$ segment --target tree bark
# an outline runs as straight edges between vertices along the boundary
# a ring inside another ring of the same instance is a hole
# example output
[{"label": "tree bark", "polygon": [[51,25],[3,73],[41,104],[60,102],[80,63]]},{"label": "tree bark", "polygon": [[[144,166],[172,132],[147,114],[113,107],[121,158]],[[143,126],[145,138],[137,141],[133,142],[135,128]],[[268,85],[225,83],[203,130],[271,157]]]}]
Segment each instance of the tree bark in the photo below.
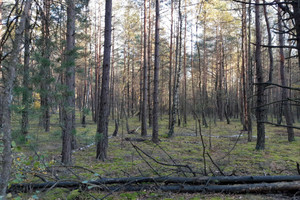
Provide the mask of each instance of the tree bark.
[{"label": "tree bark", "polygon": [[[265,127],[263,122],[265,118],[265,112],[263,107],[262,106],[264,103],[264,92],[265,86],[261,83],[263,83],[263,73],[261,57],[261,35],[260,14],[260,9],[259,5],[255,5],[255,15],[256,35],[256,50],[255,54],[256,62],[256,77],[258,85],[257,86],[257,98],[256,103],[257,109],[256,107],[257,128],[257,137],[256,150],[264,150],[265,146]],[[260,4],[260,0],[255,0],[256,4]]]},{"label": "tree bark", "polygon": [[110,110],[112,117],[113,120],[115,120],[115,70],[114,66],[115,58],[114,59],[115,51],[115,34],[114,25],[111,26],[113,26],[112,31],[113,38],[112,39],[112,51],[111,68],[111,76],[110,93],[111,98],[110,101]]},{"label": "tree bark", "polygon": [[172,137],[174,133],[174,128],[176,121],[176,112],[178,109],[178,93],[180,80],[182,60],[181,56],[182,38],[182,21],[181,4],[181,0],[179,0],[179,37],[177,43],[177,47],[179,43],[179,47],[180,48],[176,47],[177,51],[177,56],[179,57],[179,61],[177,70],[175,70],[175,77],[173,95],[172,113],[172,117],[171,124],[168,134],[168,137]]},{"label": "tree bark", "polygon": [[50,46],[50,29],[49,31],[50,23],[50,0],[44,0],[43,3],[44,3],[43,18],[42,24],[43,24],[42,32],[43,40],[42,59],[41,63],[40,76],[42,77],[41,82],[41,104],[42,116],[41,121],[42,119],[42,124],[46,132],[50,132],[50,103],[49,94],[50,86],[49,88],[50,72],[50,53],[51,55]]},{"label": "tree bark", "polygon": [[151,14],[151,0],[149,0],[148,15],[148,51],[148,75],[148,79],[147,84],[148,84],[147,88],[147,92],[148,98],[147,96],[148,104],[148,117],[149,127],[153,126],[152,125],[153,115],[152,117],[153,112],[152,109],[152,105],[151,90],[151,74],[152,68],[151,64],[152,54],[152,46],[151,42],[152,38],[151,31],[152,31]]},{"label": "tree bark", "polygon": [[154,73],[154,80],[153,99],[153,129],[152,140],[154,143],[158,143],[159,142],[158,135],[158,114],[159,104],[158,100],[159,82],[159,76],[160,58],[160,54],[159,56],[160,50],[159,32],[160,26],[160,0],[156,0],[156,14],[155,33],[155,54]]},{"label": "tree bark", "polygon": [[[253,84],[252,71],[252,67],[251,48],[251,23],[249,23],[248,24],[248,42],[247,46],[248,50],[247,63],[247,74],[248,72],[247,81],[247,88],[248,86],[247,95],[248,97],[252,97],[253,95]],[[247,97],[248,115],[248,128],[247,126],[248,134],[248,142],[251,142],[252,140],[252,117],[251,115],[252,99],[248,98]],[[251,21],[251,4],[249,4],[248,9],[248,18],[249,22]],[[248,1],[251,2],[251,0]]]},{"label": "tree bark", "polygon": [[187,4],[186,0],[185,1],[185,8],[184,6],[185,12],[185,20],[184,37],[184,52],[183,56],[184,62],[183,61],[184,77],[184,86],[183,91],[184,89],[183,99],[184,97],[183,104],[183,123],[185,127],[187,124],[187,77],[186,56],[186,52],[187,34],[187,12],[186,7],[187,9]]},{"label": "tree bark", "polygon": [[12,143],[11,130],[11,109],[13,90],[14,83],[16,75],[16,71],[19,61],[19,53],[23,35],[22,35],[25,28],[26,14],[29,12],[31,4],[31,0],[26,0],[24,9],[19,23],[17,27],[15,32],[15,36],[14,40],[11,54],[8,61],[8,64],[3,72],[4,89],[3,90],[3,100],[2,98],[3,104],[2,111],[4,116],[2,123],[1,135],[3,135],[2,140],[3,144],[2,161],[2,166],[0,180],[0,198],[6,199],[6,192],[11,170],[12,160],[11,141]]},{"label": "tree bark", "polygon": [[29,86],[29,74],[30,54],[30,13],[29,9],[26,14],[25,24],[24,39],[24,59],[23,78],[23,89],[22,100],[22,104],[24,107],[22,111],[22,115],[21,130],[22,133],[25,137],[27,135],[29,126],[29,121],[28,117],[29,113],[29,108],[30,104],[29,101],[31,94],[30,95],[31,92]]},{"label": "tree bark", "polygon": [[298,1],[293,1],[292,6],[293,6],[294,14],[293,12],[294,16],[293,15],[295,22],[296,37],[298,53],[298,65],[300,69],[300,2]]},{"label": "tree bark", "polygon": [[[0,129],[2,128],[3,116],[3,106],[2,108],[3,104],[3,96],[2,92],[3,94],[2,83],[0,86]],[[2,37],[2,24],[3,26],[2,21],[2,13],[3,11],[2,7],[3,3],[2,0],[0,0],[0,34]],[[0,62],[0,66],[1,66],[2,54],[2,47],[0,47],[0,58],[1,58]],[[0,68],[0,77],[2,80],[3,76],[3,71],[1,67]]]},{"label": "tree bark", "polygon": [[[266,25],[268,36],[268,45],[270,46],[272,45],[272,41],[271,30],[268,17],[267,14],[267,10],[266,5],[263,6],[264,11],[264,15],[266,23]],[[268,48],[269,57],[270,61],[269,66],[269,78],[268,82],[272,82],[273,80],[273,70],[274,66],[273,68],[274,63],[273,58],[272,48]],[[264,5],[266,0],[263,0]]]},{"label": "tree bark", "polygon": [[146,21],[147,15],[147,0],[144,0],[144,59],[143,78],[143,95],[142,110],[141,131],[141,135],[143,136],[147,136],[147,36],[146,27],[147,19]]},{"label": "tree bark", "polygon": [[66,87],[64,92],[63,107],[62,116],[63,114],[63,127],[62,156],[62,163],[68,165],[72,164],[72,140],[75,133],[75,127],[74,125],[75,121],[74,117],[75,107],[75,2],[72,0],[67,0],[67,22],[66,43],[65,60],[66,64],[64,77],[65,77],[64,83]]},{"label": "tree bark", "polygon": [[169,110],[168,115],[169,113],[169,119],[168,128],[172,127],[171,126],[172,116],[172,74],[173,76],[172,71],[173,65],[172,67],[173,59],[173,26],[173,0],[171,0],[171,21],[170,43],[169,60],[169,100],[169,104],[168,108]]},{"label": "tree bark", "polygon": [[[96,185],[123,184],[113,188],[119,188],[118,191],[125,187],[124,184],[141,184],[140,186],[131,186],[124,189],[126,191],[138,191],[144,189],[162,189],[163,191],[186,192],[198,192],[202,191],[211,192],[220,192],[243,193],[253,192],[256,193],[266,192],[289,191],[299,190],[300,186],[299,176],[249,176],[239,177],[241,176],[233,177],[223,176],[219,177],[197,177],[193,178],[179,177],[139,177],[117,178],[104,178],[88,182],[87,184]],[[59,187],[72,188],[77,188],[83,184],[79,182],[65,181],[67,182],[57,182],[35,183],[29,183],[13,184],[9,190],[9,192],[15,191],[22,192],[27,192],[43,188]],[[164,186],[155,185],[160,188],[149,185],[143,185],[140,183],[162,183],[167,184]],[[107,189],[112,190],[112,186],[106,186]],[[166,186],[168,184],[173,184],[183,184],[181,185],[172,185]]]},{"label": "tree bark", "polygon": [[[287,88],[281,88],[282,94],[282,100],[284,100],[282,103],[283,113],[285,117],[287,126],[290,126],[288,127],[287,127],[288,137],[288,141],[290,142],[295,141],[294,132],[294,131],[292,127],[293,126],[292,113],[291,109],[290,104],[286,101],[288,97],[288,92]],[[280,73],[281,85],[283,86],[287,86],[286,82],[285,73],[285,60],[283,48],[282,47],[279,49],[280,67]],[[279,46],[283,46],[284,44],[283,31],[281,14],[281,10],[278,6],[278,19],[279,39]]]},{"label": "tree bark", "polygon": [[200,77],[203,79],[202,84],[202,107],[202,123],[206,128],[208,127],[205,114],[206,114],[206,111],[208,102],[207,85],[207,69],[208,69],[206,65],[207,65],[207,54],[206,37],[206,33],[207,25],[206,21],[207,15],[206,11],[204,9],[204,14],[203,31],[203,50],[204,48],[203,57],[203,61],[202,76],[204,77]]},{"label": "tree bark", "polygon": [[112,0],[106,0],[105,11],[105,23],[104,48],[103,67],[102,82],[101,93],[100,108],[99,117],[97,125],[97,134],[96,132],[97,147],[96,158],[103,161],[107,158],[108,139],[109,107],[109,86],[110,68],[111,46],[111,42],[112,22],[111,24],[112,18]]},{"label": "tree bark", "polygon": [[246,4],[242,4],[242,64],[241,68],[242,80],[242,96],[243,102],[242,100],[243,118],[243,128],[244,130],[248,130],[249,123],[248,116],[248,103],[247,98],[248,100],[247,91],[247,87],[246,78],[247,74],[246,70],[247,60],[247,41],[246,22]]}]

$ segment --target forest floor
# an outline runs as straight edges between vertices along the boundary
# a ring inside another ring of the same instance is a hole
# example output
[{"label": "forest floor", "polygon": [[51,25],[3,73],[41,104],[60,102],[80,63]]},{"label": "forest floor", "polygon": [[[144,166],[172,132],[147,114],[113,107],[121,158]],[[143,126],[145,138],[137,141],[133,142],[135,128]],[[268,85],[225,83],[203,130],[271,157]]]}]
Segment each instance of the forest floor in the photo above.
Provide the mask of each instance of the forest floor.
[{"label": "forest floor", "polygon": [[[161,165],[155,161],[162,163],[188,165],[197,176],[203,176],[204,170],[204,164],[203,149],[200,135],[195,132],[195,122],[191,117],[185,127],[176,127],[174,137],[167,138],[167,115],[159,121],[160,144],[156,145],[151,142],[152,129],[148,129],[148,136],[144,142],[129,142],[124,138],[140,138],[140,129],[134,134],[127,134],[125,121],[120,121],[119,132],[116,137],[111,137],[114,130],[114,122],[110,121],[109,133],[108,161],[102,162],[95,159],[95,148],[94,141],[96,130],[96,126],[89,117],[87,121],[87,128],[82,128],[78,120],[76,133],[78,148],[73,153],[73,167],[62,167],[60,163],[61,155],[61,130],[57,118],[51,119],[51,131],[47,133],[38,125],[38,118],[31,118],[31,127],[26,140],[19,136],[19,117],[15,115],[13,136],[14,140],[14,166],[12,183],[54,181],[58,179],[63,180],[73,180],[82,182],[103,177],[109,178],[142,176],[146,177],[165,176],[184,176],[193,177],[188,168],[181,168]],[[214,163],[205,154],[206,170],[208,175],[257,175],[297,175],[296,162],[300,162],[300,131],[295,129],[296,141],[288,143],[286,129],[269,125],[266,126],[266,147],[264,151],[255,151],[256,135],[255,125],[253,129],[253,142],[247,142],[247,133],[241,131],[242,127],[240,121],[236,119],[229,124],[219,121],[215,122],[208,120],[209,128],[200,127],[206,148]],[[258,195],[252,194],[235,195],[231,194],[205,194],[169,193],[157,191],[148,191],[115,193],[111,194],[94,190],[91,186],[89,191],[82,192],[78,190],[55,188],[28,193],[8,194],[14,199],[100,199],[107,195],[107,199],[233,199],[291,199],[283,194]],[[130,129],[137,129],[140,125],[137,117],[129,118]],[[140,150],[134,148],[135,144]]]}]

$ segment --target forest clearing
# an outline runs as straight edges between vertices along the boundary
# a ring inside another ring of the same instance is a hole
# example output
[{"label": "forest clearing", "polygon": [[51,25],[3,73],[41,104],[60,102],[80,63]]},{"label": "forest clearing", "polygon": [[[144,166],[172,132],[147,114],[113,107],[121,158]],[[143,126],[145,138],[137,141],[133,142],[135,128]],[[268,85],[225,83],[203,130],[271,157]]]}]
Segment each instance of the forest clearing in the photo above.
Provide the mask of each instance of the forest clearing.
[{"label": "forest clearing", "polygon": [[0,0],[0,184],[0,200],[13,199],[175,199],[300,199],[300,0],[126,0],[122,1],[72,0],[53,1],[49,0]]}]

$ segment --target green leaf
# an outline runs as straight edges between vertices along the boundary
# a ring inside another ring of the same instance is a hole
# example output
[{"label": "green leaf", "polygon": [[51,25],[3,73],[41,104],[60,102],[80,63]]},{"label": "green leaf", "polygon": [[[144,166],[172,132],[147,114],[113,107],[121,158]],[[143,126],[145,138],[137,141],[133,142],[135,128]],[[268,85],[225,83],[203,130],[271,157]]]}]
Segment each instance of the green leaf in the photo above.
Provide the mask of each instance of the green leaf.
[{"label": "green leaf", "polygon": [[15,140],[14,142],[13,140],[11,144],[14,149],[16,146]]}]

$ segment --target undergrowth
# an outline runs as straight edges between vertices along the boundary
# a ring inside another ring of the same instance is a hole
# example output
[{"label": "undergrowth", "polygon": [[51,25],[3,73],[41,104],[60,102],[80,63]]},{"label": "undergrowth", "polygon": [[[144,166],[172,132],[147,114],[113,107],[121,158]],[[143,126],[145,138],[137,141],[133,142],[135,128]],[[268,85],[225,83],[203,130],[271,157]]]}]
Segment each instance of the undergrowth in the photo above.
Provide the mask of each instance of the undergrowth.
[{"label": "undergrowth", "polygon": [[[204,169],[202,152],[203,150],[199,132],[196,135],[194,119],[189,118],[188,123],[185,127],[176,127],[174,137],[167,139],[168,125],[168,116],[163,116],[159,123],[159,129],[160,141],[159,145],[153,144],[151,140],[152,131],[149,126],[147,140],[143,142],[131,142],[143,151],[141,151],[133,147],[125,138],[140,138],[140,130],[135,134],[127,135],[125,120],[120,120],[118,137],[111,137],[115,127],[113,120],[109,124],[109,144],[107,161],[101,162],[95,159],[95,148],[94,141],[96,130],[96,124],[92,122],[91,116],[87,116],[87,125],[84,129],[79,122],[80,115],[77,116],[77,129],[76,134],[78,149],[73,152],[73,167],[62,167],[60,162],[61,144],[61,128],[56,114],[51,117],[51,132],[45,133],[39,124],[39,117],[32,118],[29,133],[25,138],[20,136],[18,128],[19,124],[19,116],[13,116],[14,122],[13,138],[16,144],[14,148],[14,168],[11,183],[22,182],[42,182],[41,177],[48,181],[54,181],[58,178],[62,180],[75,180],[83,182],[89,180],[106,177],[112,178],[117,177],[142,176],[192,176],[191,170],[198,176],[203,176]],[[228,175],[297,175],[296,162],[300,162],[300,131],[295,129],[296,141],[289,143],[287,139],[286,129],[267,125],[266,130],[266,149],[262,151],[255,151],[256,132],[254,127],[252,143],[247,141],[247,132],[241,132],[242,126],[238,120],[232,120],[230,125],[225,122],[210,123],[208,128],[201,127],[201,133],[204,138],[206,150],[218,167],[206,156],[206,170],[210,176],[223,174]],[[241,199],[273,199],[277,196],[255,195],[198,194],[183,194],[165,193],[157,191],[142,191],[138,192],[116,193],[108,195],[107,199]],[[62,189],[58,188],[38,191],[29,194],[19,193],[9,194],[10,199],[100,199],[108,193],[98,192],[92,186],[89,191]],[[136,129],[141,125],[137,118],[129,118],[130,129]],[[191,169],[165,166],[156,162],[172,164],[188,165]]]}]

